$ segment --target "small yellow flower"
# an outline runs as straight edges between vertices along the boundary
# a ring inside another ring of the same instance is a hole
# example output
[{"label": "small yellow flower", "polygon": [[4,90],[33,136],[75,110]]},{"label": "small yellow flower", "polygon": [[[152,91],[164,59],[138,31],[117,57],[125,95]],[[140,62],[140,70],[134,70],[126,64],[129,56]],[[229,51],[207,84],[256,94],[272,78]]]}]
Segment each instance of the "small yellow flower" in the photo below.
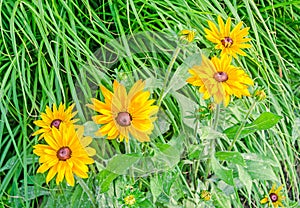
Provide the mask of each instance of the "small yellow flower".
[{"label": "small yellow flower", "polygon": [[209,201],[211,198],[211,193],[210,192],[206,190],[202,190],[200,194],[201,199],[203,199],[205,201]]},{"label": "small yellow flower", "polygon": [[41,113],[41,120],[37,120],[33,122],[33,123],[39,127],[41,127],[40,129],[33,133],[33,136],[40,134],[41,134],[38,139],[38,140],[42,139],[45,135],[51,135],[52,133],[52,129],[55,128],[59,128],[61,123],[63,123],[67,126],[73,125],[75,123],[80,119],[73,119],[73,117],[78,113],[76,112],[72,112],[73,109],[75,105],[74,104],[69,107],[65,110],[65,104],[60,103],[60,104],[57,110],[56,104],[53,104],[53,111],[48,107],[50,106],[46,106],[46,113]]},{"label": "small yellow flower", "polygon": [[100,113],[100,115],[93,116],[94,123],[102,125],[96,133],[101,136],[107,135],[107,139],[114,139],[119,138],[120,142],[125,138],[127,143],[129,139],[129,134],[139,141],[142,142],[146,142],[150,141],[149,135],[151,134],[154,127],[153,123],[156,119],[155,115],[158,110],[158,106],[152,105],[155,101],[154,99],[150,99],[150,91],[144,91],[145,83],[140,80],[135,83],[127,94],[125,87],[114,80],[113,87],[114,92],[111,92],[102,86],[100,87],[104,97],[104,103],[94,98],[91,99],[93,105],[89,104],[87,106]]},{"label": "small yellow flower", "polygon": [[238,54],[242,56],[246,56],[246,54],[242,49],[246,48],[250,48],[251,46],[252,45],[246,43],[252,39],[244,37],[248,35],[248,31],[250,28],[248,27],[241,29],[243,22],[239,22],[236,26],[231,32],[230,30],[231,24],[231,20],[232,19],[228,18],[225,25],[221,17],[222,16],[218,16],[218,22],[219,28],[211,21],[208,20],[209,29],[205,28],[204,31],[206,34],[206,38],[210,41],[216,44],[215,48],[218,49],[222,50],[221,55],[226,54],[233,56],[235,58],[237,58],[237,54]]},{"label": "small yellow flower", "polygon": [[187,82],[195,86],[199,86],[199,92],[203,94],[203,98],[206,99],[210,98],[212,96],[217,104],[223,101],[225,106],[229,105],[230,96],[233,95],[239,98],[243,96],[249,96],[248,85],[254,85],[253,80],[241,69],[231,65],[232,58],[229,56],[221,56],[221,59],[214,57],[210,60],[202,55],[202,61],[200,66],[197,65],[192,67],[188,72],[193,76],[189,78],[188,77]]},{"label": "small yellow flower", "polygon": [[257,99],[257,100],[261,101],[265,99],[266,99],[267,96],[264,90],[257,90],[254,94],[254,95]]},{"label": "small yellow flower", "polygon": [[56,180],[56,184],[59,184],[65,177],[68,184],[74,187],[74,177],[73,173],[82,178],[88,178],[88,164],[91,164],[95,161],[89,157],[95,154],[95,150],[93,148],[87,147],[92,141],[92,137],[83,137],[83,133],[80,128],[76,133],[74,126],[75,125],[67,126],[61,122],[59,129],[55,128],[52,128],[52,135],[46,134],[44,137],[46,144],[38,144],[33,147],[34,148],[33,152],[40,157],[39,162],[43,164],[38,168],[37,173],[43,173],[49,170],[46,179],[47,184],[57,173]]},{"label": "small yellow flower", "polygon": [[181,29],[180,35],[180,39],[183,40],[187,40],[189,43],[193,41],[196,34],[195,31],[184,29],[182,31]]},{"label": "small yellow flower", "polygon": [[278,208],[279,206],[284,207],[282,203],[282,199],[283,200],[286,198],[280,193],[283,187],[283,185],[279,186],[277,190],[276,187],[276,186],[274,183],[269,193],[269,195],[264,198],[260,201],[261,204],[265,204],[265,203],[269,202],[269,207],[272,203],[275,208]]},{"label": "small yellow flower", "polygon": [[124,199],[124,201],[126,205],[130,205],[130,206],[135,204],[136,200],[134,195],[128,195],[130,196],[126,196]]}]

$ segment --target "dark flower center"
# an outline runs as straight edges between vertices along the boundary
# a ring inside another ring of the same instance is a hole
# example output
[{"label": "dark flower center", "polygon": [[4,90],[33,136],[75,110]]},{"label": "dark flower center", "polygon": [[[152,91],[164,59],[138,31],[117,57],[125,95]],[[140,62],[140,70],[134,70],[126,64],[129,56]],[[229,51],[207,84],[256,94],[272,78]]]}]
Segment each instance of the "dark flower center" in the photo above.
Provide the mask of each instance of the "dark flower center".
[{"label": "dark flower center", "polygon": [[278,198],[277,194],[273,193],[272,192],[269,196],[272,202],[276,202],[278,199]]},{"label": "dark flower center", "polygon": [[50,127],[54,127],[53,126],[57,128],[58,129],[59,129],[60,123],[63,121],[59,119],[56,119],[52,121]]},{"label": "dark flower center", "polygon": [[130,114],[127,112],[120,112],[117,117],[116,120],[119,125],[123,127],[126,127],[131,125],[132,118]]},{"label": "dark flower center", "polygon": [[228,80],[228,75],[224,72],[217,72],[216,74],[215,72],[214,79],[219,82],[223,82]]},{"label": "dark flower center", "polygon": [[232,38],[228,37],[225,37],[225,38],[221,40],[222,45],[226,48],[230,47],[233,43],[233,42]]},{"label": "dark flower center", "polygon": [[64,147],[60,148],[57,152],[57,158],[62,161],[66,161],[67,159],[71,158],[72,151],[71,150],[69,147]]}]

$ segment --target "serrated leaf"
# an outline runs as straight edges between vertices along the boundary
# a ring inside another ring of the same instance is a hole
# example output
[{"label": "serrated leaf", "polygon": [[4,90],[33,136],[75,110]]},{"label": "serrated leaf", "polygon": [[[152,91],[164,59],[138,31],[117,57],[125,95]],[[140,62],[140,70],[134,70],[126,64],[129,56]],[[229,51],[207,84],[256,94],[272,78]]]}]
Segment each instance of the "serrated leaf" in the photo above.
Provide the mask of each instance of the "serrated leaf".
[{"label": "serrated leaf", "polygon": [[217,161],[215,157],[211,157],[211,160],[212,168],[216,175],[218,177],[222,180],[228,184],[233,186],[234,185],[233,176],[233,170],[226,168],[220,165],[218,161]]},{"label": "serrated leaf", "polygon": [[247,165],[246,164],[244,159],[241,153],[239,152],[234,152],[222,151],[218,151],[220,152],[216,152],[215,156],[220,160],[225,161],[223,160],[237,164],[243,166]]},{"label": "serrated leaf", "polygon": [[[240,134],[239,137],[240,138],[247,136],[247,135],[255,132],[261,130],[266,130],[273,127],[273,126],[277,124],[282,117],[272,113],[268,112],[264,112],[255,120],[252,123],[248,124],[245,125]],[[228,138],[233,139],[235,136],[240,126],[240,124],[236,124],[238,125],[235,125],[226,129],[223,133],[225,133],[226,134]]]}]

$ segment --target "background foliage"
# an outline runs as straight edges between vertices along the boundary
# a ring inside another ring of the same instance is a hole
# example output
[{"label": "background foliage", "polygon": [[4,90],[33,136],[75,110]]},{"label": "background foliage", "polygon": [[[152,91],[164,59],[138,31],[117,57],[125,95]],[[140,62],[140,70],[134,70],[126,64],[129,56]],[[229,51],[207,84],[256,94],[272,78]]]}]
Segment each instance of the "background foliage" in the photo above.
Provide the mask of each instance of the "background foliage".
[{"label": "background foliage", "polygon": [[[300,50],[300,1],[264,1],[236,0],[232,1],[182,0],[143,0],[63,1],[25,1],[0,0],[0,37],[0,112],[0,202],[2,206],[31,207],[38,205],[59,207],[122,206],[124,197],[129,193],[135,193],[140,207],[261,207],[259,201],[265,196],[273,183],[284,184],[285,204],[289,207],[299,207],[299,155],[300,119],[299,115],[300,87]],[[139,144],[132,139],[129,146],[114,141],[110,142],[102,138],[94,138],[93,147],[97,149],[96,164],[91,167],[90,178],[80,182],[73,188],[66,185],[45,184],[45,175],[37,174],[38,158],[32,154],[32,146],[37,143],[37,138],[30,136],[37,128],[32,124],[44,110],[46,105],[62,102],[75,103],[81,123],[85,125],[87,135],[92,134],[97,127],[90,122],[92,112],[85,107],[91,97],[99,96],[98,87],[100,83],[110,87],[112,79],[118,78],[128,87],[138,78],[147,79],[147,88],[153,92],[153,97],[157,99],[162,88],[166,70],[178,41],[177,35],[181,29],[194,29],[197,33],[196,41],[187,46],[182,46],[167,86],[152,141],[148,144]],[[229,128],[242,122],[254,99],[250,98],[233,101],[227,109],[221,109],[221,122],[216,131],[209,129],[212,113],[194,88],[185,84],[186,71],[195,58],[195,53],[214,54],[214,50],[204,36],[203,28],[207,27],[207,20],[216,21],[218,14],[224,19],[230,16],[234,23],[243,21],[245,26],[249,26],[252,48],[248,50],[248,56],[239,59],[236,64],[241,65],[256,82],[252,92],[259,86],[266,91],[267,99],[257,104],[246,121],[246,127],[266,111],[281,117],[273,126],[244,133],[233,148],[233,153],[225,152],[232,141]],[[215,173],[207,178],[206,169],[210,140],[216,141],[216,154],[211,164]],[[207,189],[212,192],[212,201],[200,200],[200,192]]]}]

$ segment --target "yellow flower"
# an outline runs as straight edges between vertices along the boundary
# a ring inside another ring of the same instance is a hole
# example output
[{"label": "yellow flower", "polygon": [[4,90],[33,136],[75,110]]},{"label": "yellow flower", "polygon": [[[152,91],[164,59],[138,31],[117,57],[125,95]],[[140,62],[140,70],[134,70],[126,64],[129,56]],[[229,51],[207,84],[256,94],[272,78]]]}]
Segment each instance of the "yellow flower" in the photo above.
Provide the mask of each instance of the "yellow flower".
[{"label": "yellow flower", "polygon": [[254,85],[253,81],[243,70],[231,65],[232,58],[229,56],[221,56],[221,59],[214,57],[210,60],[203,55],[202,56],[202,61],[200,66],[196,66],[192,67],[189,71],[192,77],[188,78],[187,82],[195,86],[199,86],[199,92],[204,93],[203,98],[206,99],[210,98],[212,96],[217,104],[223,101],[226,107],[229,103],[231,94],[236,96],[236,97],[240,98],[244,95],[249,97],[248,85]]},{"label": "yellow flower", "polygon": [[52,128],[52,135],[46,134],[44,138],[47,144],[38,144],[33,147],[34,148],[33,152],[40,157],[39,162],[43,164],[38,168],[37,173],[44,173],[49,169],[46,179],[47,184],[57,173],[56,180],[56,184],[59,184],[65,177],[68,184],[74,187],[74,177],[73,173],[82,178],[88,178],[88,168],[87,164],[91,164],[95,161],[89,157],[96,153],[93,148],[87,147],[92,141],[92,137],[83,137],[83,133],[80,128],[76,133],[74,126],[75,125],[67,126],[61,123],[59,129],[55,128]]},{"label": "yellow flower", "polygon": [[143,91],[146,83],[139,80],[133,85],[128,94],[127,93],[125,87],[116,81],[113,84],[113,92],[111,92],[102,86],[100,87],[104,97],[105,101],[103,102],[93,98],[91,100],[94,105],[88,104],[87,106],[100,113],[100,115],[93,116],[94,122],[103,126],[95,133],[102,136],[107,135],[107,139],[114,139],[118,138],[121,142],[124,138],[128,143],[129,135],[130,134],[140,142],[150,141],[149,135],[150,135],[154,127],[153,123],[157,118],[153,116],[158,112],[158,106],[151,105],[156,101],[152,99],[148,100],[150,96],[150,91]]},{"label": "yellow flower", "polygon": [[124,199],[126,205],[134,205],[136,201],[135,197],[133,196],[135,195],[128,195],[130,196],[126,196]]},{"label": "yellow flower", "polygon": [[59,128],[61,123],[63,123],[68,126],[72,125],[78,121],[80,119],[71,119],[78,113],[76,112],[71,113],[75,105],[74,104],[69,107],[65,111],[65,104],[60,103],[60,104],[57,110],[56,104],[53,104],[53,112],[47,105],[46,108],[46,113],[41,113],[41,116],[42,120],[39,120],[32,122],[39,127],[41,127],[40,129],[33,133],[33,136],[40,134],[41,134],[38,139],[38,140],[42,139],[45,135],[51,135],[53,127],[58,128]]},{"label": "yellow flower", "polygon": [[267,96],[264,90],[257,90],[254,94],[255,97],[260,101],[264,100],[264,98],[265,100]]},{"label": "yellow flower", "polygon": [[278,208],[278,206],[284,207],[282,203],[282,199],[283,200],[286,198],[280,193],[283,187],[283,185],[279,186],[277,190],[275,190],[276,186],[275,184],[274,184],[271,189],[268,196],[267,196],[260,201],[261,205],[262,204],[269,202],[269,207],[272,203],[275,208]]},{"label": "yellow flower", "polygon": [[180,35],[180,39],[183,40],[187,40],[189,43],[193,41],[196,33],[195,32],[191,30],[183,29],[182,31],[181,29]]},{"label": "yellow flower", "polygon": [[201,199],[203,199],[205,201],[209,201],[211,198],[211,193],[210,192],[206,190],[202,190],[200,194]]},{"label": "yellow flower", "polygon": [[249,26],[243,29],[241,29],[243,22],[239,22],[236,26],[231,32],[230,30],[231,24],[231,20],[232,19],[228,18],[225,25],[221,17],[222,16],[218,16],[218,20],[219,28],[211,21],[208,20],[208,24],[210,29],[205,28],[204,31],[206,34],[206,38],[210,41],[216,44],[215,48],[218,49],[222,50],[221,55],[226,54],[233,56],[235,58],[237,58],[237,54],[244,56],[246,56],[246,54],[242,49],[251,47],[251,45],[245,43],[251,40],[250,38],[246,38],[244,37],[248,35]]}]

